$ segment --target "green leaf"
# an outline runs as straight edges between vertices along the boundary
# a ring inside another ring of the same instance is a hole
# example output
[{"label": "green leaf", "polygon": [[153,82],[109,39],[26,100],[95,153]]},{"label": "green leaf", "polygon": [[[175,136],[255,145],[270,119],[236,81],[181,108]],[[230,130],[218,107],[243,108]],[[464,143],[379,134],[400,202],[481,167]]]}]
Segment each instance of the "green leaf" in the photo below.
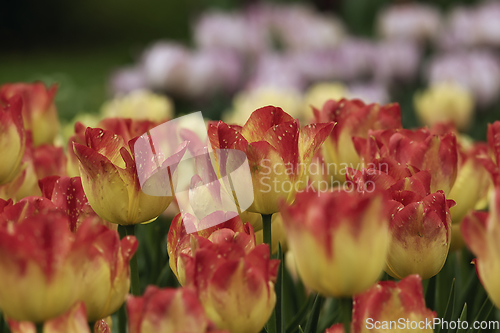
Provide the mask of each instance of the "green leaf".
[{"label": "green leaf", "polygon": [[[474,319],[474,322],[486,321],[494,307],[494,306],[491,301],[487,297],[478,313]],[[470,333],[477,333],[481,331],[481,329],[477,329],[476,331],[473,330],[473,326],[471,324],[471,326],[467,332]]]},{"label": "green leaf", "polygon": [[[453,279],[452,282],[447,304],[446,308],[444,312],[443,321],[450,321],[452,316],[454,304],[455,294],[455,279]],[[436,333],[440,333],[441,331],[441,325],[440,325]]]},{"label": "green leaf", "polygon": [[324,299],[325,298],[318,294],[315,299],[313,307],[308,319],[304,332],[305,333],[316,333],[317,326],[321,309]]},{"label": "green leaf", "polygon": [[303,305],[296,315],[294,317],[288,324],[286,327],[286,333],[295,333],[298,329],[300,325],[304,320],[306,318],[307,314],[312,306],[315,298],[311,294],[308,299]]},{"label": "green leaf", "polygon": [[466,332],[466,328],[463,326],[463,322],[466,322],[467,320],[467,304],[465,303],[463,308],[459,319],[460,321],[459,328],[457,331],[457,333],[464,333]]}]

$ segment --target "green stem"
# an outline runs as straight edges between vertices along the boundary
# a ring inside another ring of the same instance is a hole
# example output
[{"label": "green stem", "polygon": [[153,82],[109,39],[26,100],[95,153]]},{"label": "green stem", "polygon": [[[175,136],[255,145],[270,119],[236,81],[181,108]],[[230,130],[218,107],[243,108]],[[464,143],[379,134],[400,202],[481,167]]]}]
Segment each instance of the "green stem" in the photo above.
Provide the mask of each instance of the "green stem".
[{"label": "green stem", "polygon": [[121,333],[127,333],[127,315],[125,305],[125,303],[124,302],[118,311],[118,332]]},{"label": "green stem", "polygon": [[272,214],[264,215],[265,214],[262,215],[263,221],[263,241],[264,243],[269,245],[270,253],[271,256],[272,254],[272,239],[271,226]]},{"label": "green stem", "polygon": [[43,328],[44,324],[43,323],[40,323],[36,324],[36,332],[39,333],[43,333]]},{"label": "green stem", "polygon": [[4,314],[0,312],[0,333],[4,333],[5,329],[5,320],[3,315]]},{"label": "green stem", "polygon": [[[139,296],[141,295],[140,286],[140,281],[138,267],[137,253],[136,252],[132,258],[131,257],[130,264],[131,286],[131,291],[130,289],[131,294],[135,296]],[[124,226],[125,230],[127,236],[135,236],[135,225],[126,225],[128,226]]]},{"label": "green stem", "polygon": [[352,314],[352,298],[348,297],[350,298],[343,298],[339,299],[340,311],[341,309],[342,318],[344,326],[344,331],[345,333],[349,333],[350,331],[351,320]]}]

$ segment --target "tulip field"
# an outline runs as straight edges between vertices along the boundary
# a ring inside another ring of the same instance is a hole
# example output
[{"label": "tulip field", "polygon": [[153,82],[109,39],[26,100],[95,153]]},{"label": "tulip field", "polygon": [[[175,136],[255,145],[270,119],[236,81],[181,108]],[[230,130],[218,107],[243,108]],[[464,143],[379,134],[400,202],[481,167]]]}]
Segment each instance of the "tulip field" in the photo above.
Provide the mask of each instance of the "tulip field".
[{"label": "tulip field", "polygon": [[232,11],[212,10],[199,13],[193,23],[191,44],[169,40],[157,41],[140,51],[135,61],[116,69],[106,78],[110,95],[97,110],[75,112],[68,106],[76,95],[66,80],[34,76],[35,80],[4,81],[0,72],[0,333],[310,333],[421,332],[454,333],[500,332],[500,57],[499,2],[489,1],[439,7],[429,2],[388,2],[373,12],[376,36],[362,37],[349,31],[348,18],[304,4],[266,3],[246,5]]}]

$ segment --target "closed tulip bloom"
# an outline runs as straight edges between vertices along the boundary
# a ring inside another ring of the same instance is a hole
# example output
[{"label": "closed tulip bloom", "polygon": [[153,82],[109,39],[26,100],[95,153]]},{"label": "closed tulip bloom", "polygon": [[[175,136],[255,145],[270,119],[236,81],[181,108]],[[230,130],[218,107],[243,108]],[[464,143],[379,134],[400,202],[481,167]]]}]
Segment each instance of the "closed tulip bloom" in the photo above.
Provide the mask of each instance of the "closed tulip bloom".
[{"label": "closed tulip bloom", "polygon": [[453,225],[452,232],[451,252],[452,251],[462,248],[465,244],[462,237],[459,226],[463,219],[471,210],[485,208],[480,206],[487,203],[487,197],[492,183],[490,174],[484,164],[485,158],[487,155],[487,148],[485,144],[481,143],[475,143],[472,147],[466,148],[462,147],[459,151],[459,158],[457,178],[453,187],[448,197],[456,202],[455,206],[450,208],[450,212]]},{"label": "closed tulip bloom", "polygon": [[390,226],[391,240],[387,258],[386,272],[393,277],[400,279],[412,274],[418,274],[424,279],[430,278],[438,273],[444,265],[449,250],[451,238],[451,218],[449,209],[455,204],[452,200],[446,200],[444,193],[440,191],[434,193],[430,192],[431,177],[428,171],[421,171],[414,167],[403,166],[393,159],[386,158],[373,161],[374,169],[366,169],[356,172],[354,176],[349,172],[348,176],[356,185],[357,190],[365,189],[371,192],[374,188],[384,192],[391,199],[393,205]]},{"label": "closed tulip bloom", "polygon": [[29,321],[40,323],[63,314],[77,301],[79,288],[86,258],[84,249],[78,249],[75,243],[75,238],[69,229],[67,217],[58,212],[46,212],[35,216],[30,216],[16,223],[0,226],[0,270],[4,273],[0,274],[0,307],[6,317],[19,321]]},{"label": "closed tulip bloom", "polygon": [[218,234],[219,239],[214,242],[194,235],[196,244],[193,256],[182,255],[186,269],[186,286],[195,287],[199,298],[209,319],[213,321],[219,329],[226,329],[233,333],[259,333],[271,315],[276,302],[276,295],[274,289],[279,264],[279,260],[270,260],[269,247],[264,243],[247,252],[244,245],[238,243],[223,234]]},{"label": "closed tulip bloom", "polygon": [[498,245],[500,238],[500,188],[496,187],[490,202],[490,212],[472,212],[463,221],[461,227],[462,234],[467,245],[476,256],[475,264],[477,273],[482,284],[495,305],[500,309],[500,286],[498,283],[498,277],[500,274],[500,252]]},{"label": "closed tulip bloom", "polygon": [[128,323],[129,333],[181,332],[190,333],[196,333],[215,332],[213,325],[207,317],[195,291],[189,288],[180,288],[174,289],[170,288],[160,289],[155,286],[149,286],[146,290],[143,296],[129,296],[127,303]]},{"label": "closed tulip bloom", "polygon": [[375,104],[366,104],[360,100],[355,99],[353,100],[341,99],[337,101],[333,100],[326,101],[320,110],[314,110],[316,121],[320,122],[335,121],[336,125],[322,147],[322,153],[330,175],[341,181],[345,180],[345,172],[347,167],[358,169],[362,167],[360,158],[353,142],[353,137],[367,138],[368,130],[377,130],[396,129],[401,128],[401,112],[398,104],[390,104],[382,106]]},{"label": "closed tulip bloom", "polygon": [[26,140],[22,117],[22,100],[18,97],[14,97],[9,100],[7,105],[3,106],[0,100],[0,150],[4,158],[0,166],[0,185],[6,184],[14,179],[19,172],[22,158],[24,154]]},{"label": "closed tulip bloom", "polygon": [[[71,309],[62,315],[46,322],[43,326],[43,333],[91,333],[88,325],[85,306],[83,303],[76,303]],[[8,323],[12,333],[36,333],[36,328],[34,324],[30,322],[17,322],[9,319]],[[105,331],[94,331],[96,332],[105,333]]]},{"label": "closed tulip bloom", "polygon": [[423,125],[432,126],[441,122],[451,122],[460,130],[467,130],[471,123],[474,115],[474,99],[471,93],[458,84],[454,83],[439,83],[431,86],[426,91],[415,94],[414,99],[414,104],[417,115]]},{"label": "closed tulip bloom", "polygon": [[[433,332],[432,324],[435,317],[436,319],[436,313],[427,308],[425,304],[421,279],[418,275],[411,275],[398,282],[390,281],[382,281],[375,285],[367,291],[354,297],[353,308],[353,315],[351,328],[351,332],[355,333],[374,332],[397,332],[402,331],[425,332]],[[402,328],[398,326],[400,318],[404,319],[404,324],[409,325]],[[420,326],[415,327],[415,323],[418,325],[423,322]]]},{"label": "closed tulip bloom", "polygon": [[[137,173],[135,161],[131,150],[122,137],[112,132],[98,128],[87,128],[85,132],[86,145],[74,143],[74,151],[80,163],[80,171],[83,188],[91,206],[98,215],[109,222],[124,225],[132,225],[151,221],[158,217],[168,206],[173,199],[173,195],[167,196],[149,196],[142,192]],[[182,152],[177,156],[179,161],[182,156]],[[128,142],[133,148],[133,140]]]},{"label": "closed tulip bloom", "polygon": [[56,107],[54,103],[54,98],[58,87],[54,85],[48,88],[41,82],[31,83],[23,83],[7,84],[0,86],[0,100],[4,101],[15,95],[21,96],[23,101],[23,107],[22,112],[24,123],[24,127],[33,133],[33,145],[38,146],[42,144],[53,144],[56,136],[58,135],[60,126]]},{"label": "closed tulip bloom", "polygon": [[426,128],[416,130],[410,130],[404,129],[377,131],[370,131],[367,140],[355,138],[355,143],[356,149],[364,161],[365,165],[372,163],[374,159],[381,158],[390,158],[395,160],[404,166],[406,165],[430,172],[431,178],[431,182],[430,189],[432,193],[441,190],[448,195],[455,182],[457,176],[458,160],[457,140],[455,134],[451,132],[440,135],[436,135]]},{"label": "closed tulip bloom", "polygon": [[390,209],[389,202],[380,194],[363,194],[356,191],[350,193],[342,191],[332,191],[327,193],[305,192],[298,194],[294,205],[288,206],[284,205],[281,212],[290,250],[293,252],[299,274],[306,286],[326,296],[339,297],[351,296],[367,289],[379,278],[384,268],[390,239],[389,228],[389,217]]},{"label": "closed tulip bloom", "polygon": [[313,156],[330,133],[334,125],[333,123],[313,124],[300,128],[299,122],[279,108],[268,106],[254,111],[243,127],[235,125],[228,125],[222,122],[210,124],[208,131],[209,138],[214,149],[239,149],[246,153],[252,175],[254,201],[248,211],[264,214],[272,214],[279,211],[279,201],[284,200],[291,203],[296,192],[307,186],[307,172]]},{"label": "closed tulip bloom", "polygon": [[[167,249],[169,256],[169,264],[172,270],[177,277],[180,284],[185,285],[185,271],[184,260],[182,260],[182,254],[192,256],[194,252],[192,248],[191,235],[186,232],[184,221],[180,213],[172,221],[168,234]],[[197,231],[197,235],[207,239],[212,242],[226,242],[228,241],[237,243],[241,245],[247,253],[255,248],[255,237],[253,229],[249,224],[244,225],[239,217],[235,217],[227,221],[205,229]],[[186,214],[185,219],[193,219],[195,218]]]},{"label": "closed tulip bloom", "polygon": [[106,317],[116,312],[123,303],[130,289],[130,277],[129,262],[137,249],[138,243],[135,237],[131,236],[127,236],[120,240],[117,232],[109,229],[102,225],[90,224],[87,220],[82,223],[76,235],[77,237],[76,241],[84,243],[92,243],[87,250],[88,256],[85,272],[83,274],[83,279],[79,286],[80,294],[79,299],[85,303],[87,311],[88,321],[93,322]]}]

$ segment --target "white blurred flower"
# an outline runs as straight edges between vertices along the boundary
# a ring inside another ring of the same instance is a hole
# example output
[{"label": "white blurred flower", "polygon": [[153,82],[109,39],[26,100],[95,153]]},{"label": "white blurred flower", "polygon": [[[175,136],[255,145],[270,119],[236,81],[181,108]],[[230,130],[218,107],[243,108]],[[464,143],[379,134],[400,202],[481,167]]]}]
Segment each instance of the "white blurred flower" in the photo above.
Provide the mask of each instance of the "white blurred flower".
[{"label": "white blurred flower", "polygon": [[268,30],[265,22],[265,18],[259,16],[260,12],[256,9],[247,13],[227,12],[220,12],[214,11],[203,14],[195,24],[194,29],[194,39],[197,45],[202,48],[215,49],[221,48],[237,51],[242,54],[256,54],[261,52],[268,48],[269,42]]},{"label": "white blurred flower", "polygon": [[410,39],[416,41],[422,41],[432,39],[436,36],[440,28],[441,16],[438,9],[432,6],[418,3],[408,3],[391,6],[380,12],[377,19],[379,33],[385,38]]},{"label": "white blurred flower", "polygon": [[376,83],[354,83],[348,87],[349,93],[349,97],[352,99],[360,99],[366,103],[366,104],[375,103],[382,105],[386,104],[390,102],[390,97],[387,88],[384,84]]},{"label": "white blurred flower", "polygon": [[442,32],[438,42],[438,46],[445,49],[449,49],[461,47],[470,47],[482,45],[485,46],[500,46],[500,3],[495,1],[481,3],[475,7],[458,7],[452,10],[447,20],[446,27]]},{"label": "white blurred flower", "polygon": [[486,106],[497,100],[500,90],[500,59],[494,54],[484,50],[477,50],[473,51],[469,51],[451,52],[435,56],[430,62],[427,69],[427,77],[430,84],[442,82],[454,82],[469,90],[474,96],[477,103],[482,106]]},{"label": "white blurred flower", "polygon": [[178,44],[159,42],[144,52],[142,63],[149,88],[165,91],[172,94],[186,98],[205,98],[219,92],[224,92],[236,89],[241,77],[241,62],[239,57],[232,51],[219,49],[215,50],[210,49],[193,52]]},{"label": "white blurred flower", "polygon": [[146,76],[142,68],[138,67],[128,67],[126,68],[118,69],[111,75],[110,82],[110,88],[113,94],[120,94],[132,92],[132,91],[147,88]]},{"label": "white blurred flower", "polygon": [[259,57],[253,70],[250,74],[250,78],[246,88],[252,90],[256,89],[262,86],[269,87],[276,87],[301,91],[305,86],[305,82],[301,72],[294,62],[293,59],[287,56],[276,53],[265,53]]},{"label": "white blurred flower", "polygon": [[278,37],[285,46],[292,49],[306,50],[323,49],[333,47],[340,43],[345,33],[344,28],[340,20],[334,16],[321,14],[306,6],[298,5],[288,5],[286,6],[278,6],[274,8],[272,19],[272,23]]},{"label": "white blurred flower", "polygon": [[397,80],[409,81],[414,79],[417,73],[421,57],[421,53],[420,49],[416,43],[410,41],[398,40],[385,40],[387,41],[382,41],[377,44],[377,50],[373,60],[374,79],[379,82],[384,82],[388,83]]}]

